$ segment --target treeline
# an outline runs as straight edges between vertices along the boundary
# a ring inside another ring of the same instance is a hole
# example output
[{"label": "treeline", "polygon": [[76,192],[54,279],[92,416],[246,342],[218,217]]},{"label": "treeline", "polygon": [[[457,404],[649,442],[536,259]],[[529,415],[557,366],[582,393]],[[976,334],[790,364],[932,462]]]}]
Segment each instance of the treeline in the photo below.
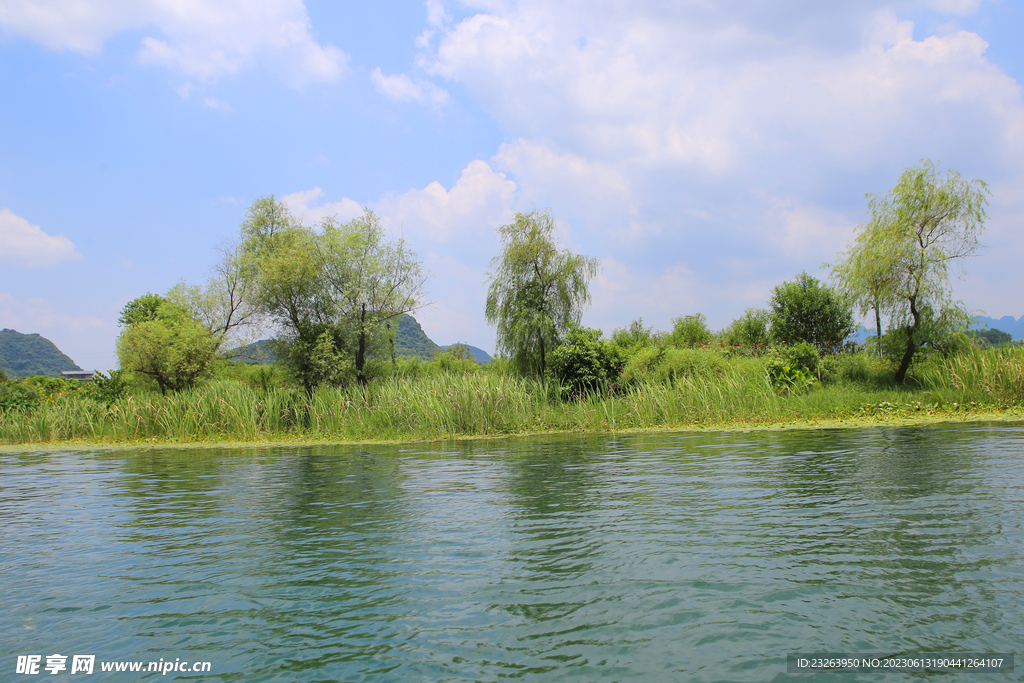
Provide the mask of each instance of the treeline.
[{"label": "treeline", "polygon": [[[976,409],[1015,410],[1024,396],[1024,358],[1019,347],[981,348],[987,336],[968,333],[969,313],[951,297],[950,269],[976,249],[987,197],[984,183],[962,181],[952,170],[942,174],[927,162],[905,172],[894,191],[869,203],[871,217],[831,268],[832,285],[803,272],[774,288],[764,308],[749,309],[723,329],[712,332],[703,313],[680,315],[669,330],[656,331],[639,319],[609,334],[580,325],[598,261],[558,247],[553,216],[544,210],[515,214],[513,222],[497,229],[503,246],[492,262],[485,314],[496,330],[499,355],[488,365],[477,365],[467,347],[457,345],[427,361],[398,358],[395,352],[395,322],[423,302],[425,275],[415,254],[401,241],[389,242],[371,211],[345,225],[329,219],[304,227],[273,197],[256,200],[206,286],[178,285],[163,295],[145,294],[124,307],[117,347],[121,368],[86,389],[64,382],[0,386],[0,440],[19,442],[67,440],[347,438],[396,439],[498,434],[551,429],[607,429],[767,423],[799,419],[844,419],[850,416],[959,412]],[[245,347],[246,330],[276,329],[274,365],[248,365],[231,361],[231,349]],[[850,342],[858,314],[870,316],[876,334],[863,345]]]}]

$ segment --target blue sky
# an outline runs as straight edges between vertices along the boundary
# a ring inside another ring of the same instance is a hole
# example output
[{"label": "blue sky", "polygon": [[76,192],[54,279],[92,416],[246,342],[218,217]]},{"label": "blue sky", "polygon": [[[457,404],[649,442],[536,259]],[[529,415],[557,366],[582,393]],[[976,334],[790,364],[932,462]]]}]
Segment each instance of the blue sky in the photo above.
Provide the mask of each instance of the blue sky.
[{"label": "blue sky", "polygon": [[603,263],[584,322],[608,332],[637,318],[664,330],[675,316],[703,311],[713,327],[723,327],[749,307],[764,305],[773,286],[805,269],[818,277],[865,217],[865,193],[885,193],[904,169],[927,157],[989,183],[993,192],[983,253],[969,262],[955,292],[968,306],[996,317],[1021,314],[1024,199],[1023,10],[1020,3],[956,0],[819,2],[815,0],[504,2],[500,0],[359,3],[288,0],[0,0],[0,327],[44,334],[86,369],[113,367],[118,310],[129,300],[148,291],[163,292],[180,280],[202,282],[254,198],[274,193],[309,223],[331,213],[346,221],[368,206],[419,253],[430,272],[430,306],[416,314],[430,337],[441,344],[464,341],[492,352],[494,333],[484,322],[485,273],[499,246],[493,230],[518,210],[551,207],[564,244]]}]

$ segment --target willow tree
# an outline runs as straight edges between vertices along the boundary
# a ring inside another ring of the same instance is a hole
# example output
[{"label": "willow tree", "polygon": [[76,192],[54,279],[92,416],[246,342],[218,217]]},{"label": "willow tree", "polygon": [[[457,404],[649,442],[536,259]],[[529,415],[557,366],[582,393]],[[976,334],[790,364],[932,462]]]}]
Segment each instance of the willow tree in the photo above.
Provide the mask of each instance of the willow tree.
[{"label": "willow tree", "polygon": [[952,299],[951,269],[962,269],[963,260],[976,252],[987,215],[985,209],[990,195],[985,182],[978,180],[966,181],[952,168],[941,173],[930,160],[923,160],[921,166],[906,169],[893,189],[884,196],[872,196],[869,204],[870,220],[859,228],[854,240],[833,268],[833,276],[858,304],[862,311],[874,310],[879,334],[883,312],[889,319],[890,333],[901,342],[895,379],[902,384],[916,352],[951,325],[965,324],[969,317],[961,304]]},{"label": "willow tree", "polygon": [[280,201],[268,196],[254,201],[243,224],[239,251],[240,271],[257,304],[258,310],[283,332],[278,349],[308,390],[320,384],[342,384],[352,378],[364,385],[369,380],[368,361],[374,349],[380,346],[390,321],[423,305],[425,277],[416,254],[401,241],[388,241],[378,219],[371,211],[345,224],[327,217],[315,228],[302,225]]},{"label": "willow tree", "polygon": [[493,259],[485,313],[488,323],[496,327],[498,350],[509,354],[522,372],[534,372],[543,376],[547,369],[547,356],[560,342],[562,336],[572,327],[579,324],[583,308],[590,303],[589,282],[598,273],[597,259],[572,253],[567,249],[559,249],[554,232],[556,224],[549,210],[534,210],[528,213],[516,213],[513,222],[497,229],[503,245],[501,253]]}]

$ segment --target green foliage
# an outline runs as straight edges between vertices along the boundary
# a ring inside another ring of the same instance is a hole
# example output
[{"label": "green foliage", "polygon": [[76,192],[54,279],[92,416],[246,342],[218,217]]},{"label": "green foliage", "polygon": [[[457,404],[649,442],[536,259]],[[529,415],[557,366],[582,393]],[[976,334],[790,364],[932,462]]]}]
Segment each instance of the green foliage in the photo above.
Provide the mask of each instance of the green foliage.
[{"label": "green foliage", "polygon": [[126,305],[120,318],[128,324],[117,339],[117,351],[121,369],[141,378],[146,378],[154,382],[162,393],[188,389],[210,374],[211,365],[216,355],[218,340],[200,323],[192,318],[188,311],[167,299],[160,297],[154,308],[150,306],[154,295],[147,295]]},{"label": "green foliage", "polygon": [[1013,343],[1012,336],[1008,333],[995,329],[988,329],[984,330],[970,330],[967,334],[976,344],[983,348],[995,347],[1005,345],[1009,345]]},{"label": "green foliage", "polygon": [[640,349],[651,346],[654,342],[652,335],[653,327],[644,327],[642,317],[630,323],[628,327],[615,329],[609,342],[625,357],[630,357]]},{"label": "green foliage", "polygon": [[16,381],[0,384],[0,412],[9,411],[30,411],[39,405],[43,397],[43,392],[37,387],[23,381]]},{"label": "green foliage", "polygon": [[668,338],[669,343],[678,346],[701,346],[709,344],[714,336],[708,327],[706,316],[700,313],[684,316],[673,319],[673,329]]},{"label": "green foliage", "polygon": [[803,341],[812,344],[826,353],[837,353],[843,346],[846,339],[858,328],[854,322],[852,306],[833,290],[805,272],[801,272],[792,282],[785,282],[775,287],[769,303],[771,311],[771,335],[775,342],[792,344]]},{"label": "green foliage", "polygon": [[156,320],[161,306],[168,301],[165,297],[152,293],[148,293],[129,302],[124,306],[118,319],[119,326],[128,327],[136,324]]},{"label": "green foliage", "polygon": [[440,349],[432,358],[432,362],[440,371],[450,373],[467,373],[474,372],[479,369],[479,365],[472,351],[468,345],[460,343],[455,343],[444,349]]},{"label": "green foliage", "polygon": [[284,363],[255,363],[241,362],[225,359],[220,359],[213,366],[213,380],[230,380],[243,383],[252,388],[259,389],[275,387],[282,388],[291,388],[299,384],[288,371]]},{"label": "green foliage", "polygon": [[948,358],[968,350],[972,342],[967,330],[971,318],[964,309],[956,306],[947,307],[937,312],[930,306],[925,306],[918,314],[917,326],[909,325],[890,330],[881,340],[883,356],[890,361],[890,365],[897,366],[903,362],[903,355],[909,342],[914,344],[915,352],[908,363],[908,368],[912,367],[920,358],[935,354]]},{"label": "green foliage", "polygon": [[52,377],[60,377],[62,371],[81,370],[69,357],[64,354],[49,340],[37,334],[22,334],[12,329],[2,329],[0,333],[0,372],[11,378],[45,375]]},{"label": "green foliage", "polygon": [[808,389],[815,383],[816,379],[807,369],[788,364],[778,359],[772,359],[767,366],[768,374],[771,384],[784,393],[791,394]]},{"label": "green foliage", "polygon": [[617,380],[622,369],[622,360],[617,347],[602,338],[602,330],[583,327],[575,327],[570,329],[562,343],[551,353],[551,375],[558,380],[565,395],[579,399],[590,393],[608,391]]},{"label": "green foliage", "polygon": [[[766,371],[766,359],[724,355],[714,350],[651,347],[642,349],[631,359],[634,369],[643,366],[652,376],[609,393],[592,392],[578,400],[561,401],[551,390],[559,383],[517,376],[503,357],[470,373],[446,372],[436,364],[411,359],[398,362],[430,369],[422,374],[384,376],[366,386],[319,387],[310,393],[295,385],[218,380],[175,393],[142,392],[108,402],[98,401],[84,385],[39,378],[0,385],[0,443],[51,443],[74,439],[98,442],[260,440],[430,439],[557,430],[583,431],[645,428],[776,424],[802,418],[813,421],[864,417],[878,419],[927,413],[936,415],[969,413],[979,406],[1020,406],[1024,400],[1024,350],[1017,346],[984,351],[975,347],[947,359],[935,354],[914,366],[914,388],[895,385],[882,360],[862,353],[830,356],[821,361],[831,366],[820,383],[802,369],[783,365],[773,379]],[[222,363],[218,372],[275,372],[281,367]]]},{"label": "green foliage", "polygon": [[86,388],[89,395],[108,406],[128,395],[128,383],[123,371],[111,370],[109,376],[97,370],[92,380]]},{"label": "green foliage", "polygon": [[[280,340],[288,348],[279,358],[293,366],[294,373],[309,391],[322,383],[333,384],[348,381],[350,377],[364,386],[379,369],[378,359],[390,359],[393,336],[389,324],[419,306],[426,278],[416,255],[401,241],[387,241],[378,218],[370,211],[344,225],[328,217],[315,228],[305,227],[289,213],[287,207],[270,196],[254,201],[242,226],[238,257],[240,277],[253,293],[256,308],[285,331]],[[340,361],[343,365],[333,369],[327,365]]]},{"label": "green foliage", "polygon": [[771,319],[769,311],[758,308],[748,308],[741,317],[733,321],[720,335],[721,341],[728,346],[736,345],[748,348],[756,352],[766,348],[770,341],[770,334],[769,330]]},{"label": "green foliage", "polygon": [[583,306],[590,304],[589,282],[598,272],[598,263],[595,259],[558,249],[554,234],[555,222],[549,211],[535,210],[528,213],[516,213],[514,222],[497,228],[503,244],[502,252],[493,259],[485,313],[488,324],[496,326],[498,350],[509,354],[522,372],[545,376],[547,369],[547,357],[559,343],[562,335],[579,322]]},{"label": "green foliage", "polygon": [[49,402],[62,395],[78,391],[82,383],[75,380],[68,380],[42,375],[36,375],[0,384],[0,411],[13,410],[32,411],[45,402]]},{"label": "green foliage", "polygon": [[729,362],[717,350],[693,348],[650,347],[640,351],[627,360],[622,372],[622,383],[632,386],[651,384],[674,386],[679,382],[689,378],[699,377],[707,379],[724,376],[729,367]]},{"label": "green foliage", "polygon": [[855,238],[833,267],[833,276],[862,309],[873,308],[880,327],[883,314],[889,319],[889,335],[899,329],[903,348],[893,348],[897,382],[903,383],[915,355],[929,339],[927,312],[936,320],[967,317],[962,305],[952,300],[949,270],[976,252],[987,215],[985,210],[990,194],[984,181],[964,181],[954,169],[941,173],[927,158],[920,166],[906,169],[893,189],[884,196],[872,196],[869,204],[870,220],[859,228]]},{"label": "green foliage", "polygon": [[416,358],[423,360],[429,360],[437,353],[441,352],[441,347],[434,342],[427,336],[418,322],[412,315],[404,314],[399,316],[391,324],[395,340],[395,349],[397,357]]}]

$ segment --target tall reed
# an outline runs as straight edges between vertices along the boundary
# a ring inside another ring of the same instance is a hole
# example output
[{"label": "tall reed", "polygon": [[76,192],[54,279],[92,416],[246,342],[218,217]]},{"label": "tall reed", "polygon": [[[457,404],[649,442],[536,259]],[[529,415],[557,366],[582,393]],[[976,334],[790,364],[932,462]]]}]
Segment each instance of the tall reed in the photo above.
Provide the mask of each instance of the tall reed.
[{"label": "tall reed", "polygon": [[548,430],[613,430],[724,424],[738,422],[752,424],[855,414],[882,414],[911,405],[980,402],[1017,405],[1024,401],[1024,350],[974,350],[950,360],[930,363],[918,371],[919,387],[877,387],[854,383],[821,386],[799,393],[781,395],[757,363],[730,363],[721,373],[688,375],[661,382],[636,383],[616,394],[593,394],[578,400],[562,400],[558,384],[492,373],[444,373],[415,377],[394,377],[359,387],[317,389],[310,395],[299,389],[253,388],[241,382],[222,380],[172,395],[142,394],[118,400],[109,406],[74,392],[47,402],[34,409],[0,411],[0,443],[177,441],[252,441],[282,439],[341,440],[401,440],[493,435]]}]

